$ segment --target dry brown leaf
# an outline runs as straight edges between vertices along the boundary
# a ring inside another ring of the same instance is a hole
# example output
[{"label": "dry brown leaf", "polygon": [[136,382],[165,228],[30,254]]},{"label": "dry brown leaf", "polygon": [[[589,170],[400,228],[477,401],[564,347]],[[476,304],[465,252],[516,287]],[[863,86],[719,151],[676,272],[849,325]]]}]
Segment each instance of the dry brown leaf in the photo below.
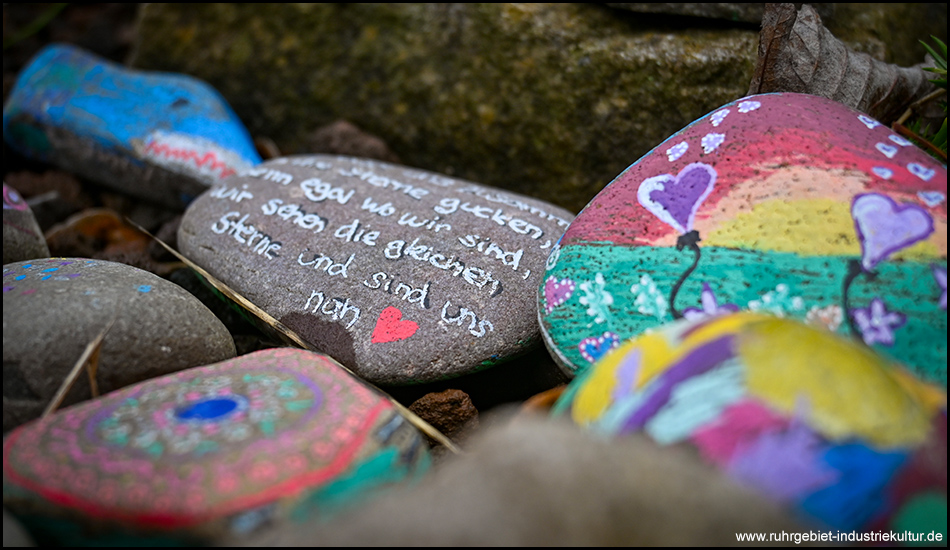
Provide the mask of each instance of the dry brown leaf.
[{"label": "dry brown leaf", "polygon": [[[259,320],[258,326],[267,332],[276,336],[287,344],[311,351],[318,352],[315,348],[296,333],[237,292],[232,289],[195,263],[162,241],[140,226],[128,219],[127,222],[152,239],[194,271],[220,293]],[[325,356],[340,368],[374,389],[390,401],[400,414],[414,426],[432,439],[443,445],[453,453],[460,454],[461,450],[447,437],[379,388],[360,377],[351,370],[330,357]]]},{"label": "dry brown leaf", "polygon": [[834,100],[866,113],[888,125],[899,117],[909,104],[933,91],[936,87],[928,81],[932,76],[918,67],[905,68],[879,61],[866,54],[853,51],[823,26],[820,17],[810,5],[804,4],[797,12],[794,4],[786,3],[768,3],[763,16],[756,69],[750,85],[749,94],[777,92],[791,92],[813,94]]}]

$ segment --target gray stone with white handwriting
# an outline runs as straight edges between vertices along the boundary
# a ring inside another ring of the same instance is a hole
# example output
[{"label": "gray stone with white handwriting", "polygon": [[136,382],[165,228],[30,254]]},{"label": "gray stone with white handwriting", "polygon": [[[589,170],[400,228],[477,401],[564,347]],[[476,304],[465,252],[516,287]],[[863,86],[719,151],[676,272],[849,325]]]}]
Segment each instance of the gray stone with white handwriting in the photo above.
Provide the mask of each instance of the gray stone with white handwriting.
[{"label": "gray stone with white handwriting", "polygon": [[574,216],[549,203],[421,170],[353,157],[316,155],[277,158],[219,185],[197,199],[185,213],[177,239],[183,253],[314,345],[372,382],[384,385],[414,384],[458,376],[480,370],[527,351],[539,341],[536,303],[532,299],[550,251]]}]

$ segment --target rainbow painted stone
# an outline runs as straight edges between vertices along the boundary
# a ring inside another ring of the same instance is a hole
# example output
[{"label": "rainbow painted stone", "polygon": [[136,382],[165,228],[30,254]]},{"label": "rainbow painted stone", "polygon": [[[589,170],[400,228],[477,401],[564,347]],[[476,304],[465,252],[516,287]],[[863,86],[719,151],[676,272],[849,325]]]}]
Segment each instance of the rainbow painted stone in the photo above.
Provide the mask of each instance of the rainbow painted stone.
[{"label": "rainbow painted stone", "polygon": [[11,147],[26,156],[48,162],[128,194],[179,208],[227,176],[250,168],[261,160],[246,129],[221,95],[206,83],[185,75],[134,71],[110,62],[73,46],[52,44],[40,52],[20,74],[4,108],[3,117],[3,137]]},{"label": "rainbow painted stone", "polygon": [[572,374],[588,366],[624,340],[675,319],[746,310],[800,319],[852,337],[904,364],[921,377],[946,386],[947,168],[877,121],[830,100],[802,94],[767,94],[740,99],[715,110],[668,139],[618,176],[576,218],[550,256],[539,292],[539,316],[546,345],[564,370]]},{"label": "rainbow painted stone", "polygon": [[324,517],[372,489],[424,472],[429,463],[427,446],[421,434],[404,420],[386,399],[344,371],[326,356],[296,349],[273,349],[143,382],[16,429],[4,441],[3,504],[23,522],[39,543],[99,544],[123,542],[208,543],[226,536],[239,536],[282,521],[302,522]]},{"label": "rainbow painted stone", "polygon": [[746,312],[678,321],[623,344],[578,377],[555,406],[555,414],[569,413],[576,423],[613,436],[643,431],[662,445],[687,444],[696,448],[702,457],[738,481],[790,507],[804,519],[823,528],[845,531],[942,532],[946,542],[947,494],[946,391],[928,384],[855,341],[792,320]]}]

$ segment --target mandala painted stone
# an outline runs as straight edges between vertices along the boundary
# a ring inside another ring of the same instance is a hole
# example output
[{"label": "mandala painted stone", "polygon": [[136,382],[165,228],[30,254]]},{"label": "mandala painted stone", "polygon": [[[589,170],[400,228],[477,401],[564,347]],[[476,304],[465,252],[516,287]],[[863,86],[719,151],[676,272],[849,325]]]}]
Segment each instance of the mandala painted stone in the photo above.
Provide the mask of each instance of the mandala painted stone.
[{"label": "mandala painted stone", "polygon": [[380,395],[361,383],[325,356],[297,349],[271,349],[141,383],[16,429],[4,440],[3,505],[17,515],[40,542],[76,543],[77,539],[99,544],[126,538],[184,542],[209,542],[226,535],[242,535],[281,521],[307,521],[333,510],[374,488],[423,472],[429,463],[427,446],[421,435]]},{"label": "mandala painted stone", "polygon": [[830,100],[802,94],[769,94],[738,99],[694,122],[643,157],[616,178],[577,216],[548,260],[545,282],[539,289],[539,315],[546,344],[564,370],[573,374],[595,361],[588,342],[609,332],[624,340],[669,321],[748,310],[800,319],[852,337],[903,363],[925,379],[946,385],[946,216],[947,168],[877,121]]},{"label": "mandala painted stone", "polygon": [[749,486],[787,506],[819,528],[844,531],[941,532],[946,537],[947,490],[946,391],[920,381],[910,373],[857,342],[793,320],[744,312],[676,322],[623,344],[577,378],[555,406],[555,413],[568,413],[576,423],[613,436],[643,431],[662,445],[684,444],[694,446],[703,458],[743,485]]},{"label": "mandala painted stone", "polygon": [[37,54],[21,72],[3,110],[3,138],[21,154],[47,162],[132,195],[180,208],[221,179],[259,163],[260,158],[246,129],[220,94],[206,83],[185,75],[130,70],[70,45],[51,45]]}]

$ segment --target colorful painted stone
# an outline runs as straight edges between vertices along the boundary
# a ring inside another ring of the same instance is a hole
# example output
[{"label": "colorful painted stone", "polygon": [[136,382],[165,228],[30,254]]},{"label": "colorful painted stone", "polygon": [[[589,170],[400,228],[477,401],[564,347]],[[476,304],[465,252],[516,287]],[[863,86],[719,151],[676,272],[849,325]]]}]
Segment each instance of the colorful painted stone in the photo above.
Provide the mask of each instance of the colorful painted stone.
[{"label": "colorful painted stone", "polygon": [[4,183],[3,188],[3,264],[26,260],[49,257],[50,252],[42,231],[37,222],[29,206],[18,192]]},{"label": "colorful painted stone", "polygon": [[573,374],[594,362],[617,343],[672,320],[750,310],[799,319],[850,336],[903,363],[923,378],[946,386],[947,168],[877,121],[830,100],[801,94],[769,94],[741,99],[721,107],[677,133],[618,176],[576,218],[550,256],[539,294],[539,316],[546,344],[564,370]]},{"label": "colorful painted stone", "polygon": [[181,252],[315,346],[372,382],[390,386],[426,382],[468,374],[527,351],[539,343],[535,294],[549,251],[573,218],[569,212],[542,201],[416,169],[360,158],[319,155],[277,158],[213,188],[188,207],[179,229],[178,242]]},{"label": "colorful painted stone", "polygon": [[[96,377],[98,389],[104,393],[147,379],[230,358],[236,354],[233,339],[221,321],[196,298],[180,287],[153,274],[124,264],[79,258],[50,258],[3,265],[3,431],[7,431],[39,416],[51,400],[88,345],[108,326],[98,359]],[[67,405],[92,397],[88,376],[82,375],[63,403]]]},{"label": "colorful painted stone", "polygon": [[740,483],[754,488],[823,528],[845,531],[942,532],[946,541],[947,493],[946,390],[924,383],[860,343],[793,320],[746,312],[676,322],[623,344],[577,378],[554,407],[557,414],[567,411],[576,423],[613,436],[643,431],[661,445],[687,444],[696,448],[702,457]]},{"label": "colorful painted stone", "polygon": [[4,441],[3,484],[4,506],[19,517],[40,543],[106,543],[124,539],[192,543],[248,534],[263,526],[282,521],[305,522],[336,510],[370,490],[424,472],[429,462],[424,438],[381,396],[322,355],[289,348],[268,350],[150,380],[70,408],[15,430]]},{"label": "colorful painted stone", "polygon": [[180,208],[211,186],[230,175],[250,168],[261,160],[246,129],[220,94],[204,82],[185,75],[134,71],[100,58],[73,46],[53,45],[41,51],[20,74],[4,108],[3,117],[4,138],[10,146],[26,156],[48,162],[128,194]]}]

